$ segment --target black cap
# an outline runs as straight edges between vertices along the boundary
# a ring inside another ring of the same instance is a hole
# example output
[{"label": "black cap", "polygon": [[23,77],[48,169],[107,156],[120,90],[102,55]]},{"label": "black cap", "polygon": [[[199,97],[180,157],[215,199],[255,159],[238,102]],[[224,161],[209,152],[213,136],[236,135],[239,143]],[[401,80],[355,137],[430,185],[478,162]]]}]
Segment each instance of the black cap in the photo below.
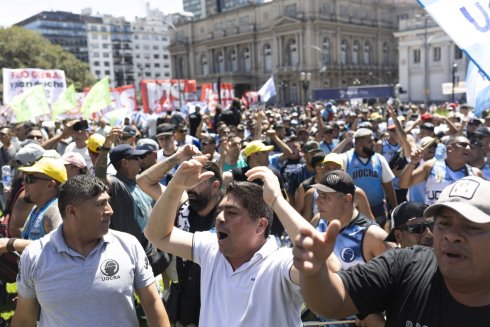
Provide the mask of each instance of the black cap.
[{"label": "black cap", "polygon": [[386,237],[385,241],[392,242],[396,242],[394,234],[394,230],[398,228],[413,218],[420,217],[424,217],[424,212],[428,205],[420,203],[414,202],[404,202],[393,209],[391,216],[392,224],[392,229],[388,236]]},{"label": "black cap", "polygon": [[175,125],[173,124],[167,123],[163,123],[157,126],[157,136],[164,135],[173,135],[175,132]]},{"label": "black cap", "polygon": [[326,174],[319,183],[311,186],[322,192],[330,193],[337,192],[347,194],[351,194],[353,197],[355,193],[355,185],[350,175],[345,172],[341,170],[335,170]]},{"label": "black cap", "polygon": [[109,152],[109,156],[111,163],[115,163],[129,156],[140,156],[146,153],[148,151],[144,150],[138,150],[134,148],[128,144],[121,144],[116,146]]},{"label": "black cap", "polygon": [[490,129],[488,127],[484,126],[480,126],[474,131],[474,135],[478,137],[486,137],[490,136]]},{"label": "black cap", "polygon": [[433,126],[435,125],[429,122],[426,122],[422,124],[421,129],[425,129],[427,130],[434,131],[435,126]]},{"label": "black cap", "polygon": [[129,125],[125,125],[127,126],[124,126],[122,131],[124,135],[131,136],[135,136],[137,133],[136,129],[133,127]]}]

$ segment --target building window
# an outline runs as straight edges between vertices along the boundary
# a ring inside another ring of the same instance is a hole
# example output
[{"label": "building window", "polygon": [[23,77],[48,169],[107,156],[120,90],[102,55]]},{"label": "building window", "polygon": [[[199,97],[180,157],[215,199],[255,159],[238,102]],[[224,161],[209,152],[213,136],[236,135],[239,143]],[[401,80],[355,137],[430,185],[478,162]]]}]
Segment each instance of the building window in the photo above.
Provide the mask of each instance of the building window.
[{"label": "building window", "polygon": [[217,73],[221,73],[224,72],[224,58],[223,51],[218,51],[216,59],[217,64],[216,67],[216,71]]},{"label": "building window", "polygon": [[272,70],[272,52],[270,44],[266,44],[264,47],[264,54],[263,52],[264,58],[264,71],[267,72],[271,72]]},{"label": "building window", "polygon": [[232,49],[230,52],[229,56],[230,64],[231,71],[234,72],[238,71],[238,66],[236,50]]},{"label": "building window", "polygon": [[414,49],[413,52],[413,63],[420,63],[421,61],[421,50],[419,49]]},{"label": "building window", "polygon": [[359,63],[359,43],[360,42],[356,41],[353,43],[352,50],[352,64],[354,65],[358,65]]},{"label": "building window", "polygon": [[209,73],[209,69],[207,57],[206,55],[202,55],[201,57],[201,61],[202,73],[204,75],[208,75]]},{"label": "building window", "polygon": [[105,75],[108,76],[110,76],[110,71],[105,71]]},{"label": "building window", "polygon": [[441,60],[441,47],[434,47],[433,50],[433,61],[436,62],[442,61]]},{"label": "building window", "polygon": [[159,59],[159,55],[158,54],[154,54],[154,59]]},{"label": "building window", "polygon": [[463,57],[463,51],[456,45],[454,45],[454,59],[462,59]]},{"label": "building window", "polygon": [[153,48],[153,50],[159,50],[159,46],[158,45],[154,45]]},{"label": "building window", "polygon": [[98,39],[98,35],[94,34],[92,34],[91,37],[91,39],[97,40]]},{"label": "building window", "polygon": [[325,66],[326,65],[330,63],[330,42],[328,38],[324,38],[323,40],[322,47],[322,62]]},{"label": "building window", "polygon": [[110,67],[110,62],[106,62],[108,61],[104,62],[104,66],[106,67]]},{"label": "building window", "polygon": [[165,54],[164,56],[163,54],[163,58],[164,60],[168,60],[169,58],[169,56]]},{"label": "building window", "polygon": [[251,70],[251,57],[249,48],[248,47],[244,49],[243,53],[244,71],[246,72],[250,72]]},{"label": "building window", "polygon": [[94,61],[94,66],[100,66],[100,62],[98,61]]},{"label": "building window", "polygon": [[290,66],[296,66],[298,63],[298,53],[297,44],[295,39],[291,39],[287,44],[287,58],[288,60],[287,65]]},{"label": "building window", "polygon": [[341,63],[342,65],[346,65],[347,63],[347,42],[346,40],[342,40],[341,45]]},{"label": "building window", "polygon": [[368,42],[366,42],[364,48],[364,64],[368,64],[367,65],[371,64],[371,44]]},{"label": "building window", "polygon": [[160,64],[158,63],[154,63],[154,67],[156,68],[160,68]]},{"label": "building window", "polygon": [[383,45],[383,64],[385,65],[389,65],[390,60],[389,59],[389,47],[388,43],[385,42]]},{"label": "building window", "polygon": [[109,58],[109,53],[103,53],[103,57],[105,58]]},{"label": "building window", "polygon": [[96,58],[100,57],[100,54],[98,52],[94,52],[93,54],[92,52],[92,57]]}]

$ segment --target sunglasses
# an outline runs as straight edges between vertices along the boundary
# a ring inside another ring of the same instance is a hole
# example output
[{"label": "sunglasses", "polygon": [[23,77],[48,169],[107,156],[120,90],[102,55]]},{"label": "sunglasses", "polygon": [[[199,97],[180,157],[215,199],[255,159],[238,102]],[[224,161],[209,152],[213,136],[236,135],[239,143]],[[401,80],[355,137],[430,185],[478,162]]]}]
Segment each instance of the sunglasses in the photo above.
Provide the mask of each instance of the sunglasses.
[{"label": "sunglasses", "polygon": [[409,233],[422,234],[425,232],[426,228],[430,228],[428,229],[432,232],[433,231],[434,223],[435,222],[427,222],[425,223],[416,224],[410,225],[406,225],[401,228],[400,229],[408,231]]},{"label": "sunglasses", "polygon": [[138,160],[142,157],[138,156],[128,156],[123,159],[130,160]]},{"label": "sunglasses", "polygon": [[211,142],[201,142],[201,145],[204,146],[212,144],[215,144]]},{"label": "sunglasses", "polygon": [[44,137],[42,136],[33,135],[29,135],[28,134],[27,139],[41,139]]},{"label": "sunglasses", "polygon": [[470,143],[464,142],[456,142],[458,143],[454,143],[457,147],[464,148],[466,148],[470,146]]},{"label": "sunglasses", "polygon": [[37,176],[26,174],[28,175],[24,175],[23,180],[24,184],[32,184],[39,180],[51,181],[53,179],[48,178],[36,177]]},{"label": "sunglasses", "polygon": [[133,137],[134,136],[128,135],[123,135],[122,138],[123,141],[126,141]]}]

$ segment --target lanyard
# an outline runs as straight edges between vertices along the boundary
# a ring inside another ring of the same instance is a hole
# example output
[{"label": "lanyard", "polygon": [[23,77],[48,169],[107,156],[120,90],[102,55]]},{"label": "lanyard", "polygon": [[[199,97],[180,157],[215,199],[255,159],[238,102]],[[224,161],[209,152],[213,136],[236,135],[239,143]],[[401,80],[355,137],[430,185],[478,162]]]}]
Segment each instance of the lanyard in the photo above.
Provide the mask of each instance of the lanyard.
[{"label": "lanyard", "polygon": [[35,208],[32,210],[30,216],[29,214],[29,219],[28,223],[27,228],[25,228],[22,234],[22,235],[24,239],[28,239],[31,230],[39,215],[47,209],[53,202],[57,200],[57,197],[55,197],[51,199],[46,203],[38,210]]}]

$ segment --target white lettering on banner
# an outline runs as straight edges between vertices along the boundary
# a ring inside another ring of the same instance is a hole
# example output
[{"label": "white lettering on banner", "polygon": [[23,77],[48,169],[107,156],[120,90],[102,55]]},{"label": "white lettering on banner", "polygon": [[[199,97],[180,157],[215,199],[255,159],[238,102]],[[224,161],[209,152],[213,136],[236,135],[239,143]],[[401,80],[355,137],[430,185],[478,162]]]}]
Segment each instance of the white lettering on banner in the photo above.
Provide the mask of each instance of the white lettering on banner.
[{"label": "white lettering on banner", "polygon": [[66,89],[65,73],[61,70],[47,70],[32,68],[15,69],[3,68],[3,95],[5,103],[9,103],[15,96],[20,94],[29,88],[39,85],[43,85],[45,90],[48,103],[53,104],[61,93]]},{"label": "white lettering on banner", "polygon": [[142,86],[146,91],[146,99],[144,99],[143,103],[147,103],[147,109],[145,106],[145,110],[151,110],[157,113],[171,109],[179,108],[187,103],[187,102],[196,100],[196,85],[195,80],[158,80],[154,81],[143,81]]}]

